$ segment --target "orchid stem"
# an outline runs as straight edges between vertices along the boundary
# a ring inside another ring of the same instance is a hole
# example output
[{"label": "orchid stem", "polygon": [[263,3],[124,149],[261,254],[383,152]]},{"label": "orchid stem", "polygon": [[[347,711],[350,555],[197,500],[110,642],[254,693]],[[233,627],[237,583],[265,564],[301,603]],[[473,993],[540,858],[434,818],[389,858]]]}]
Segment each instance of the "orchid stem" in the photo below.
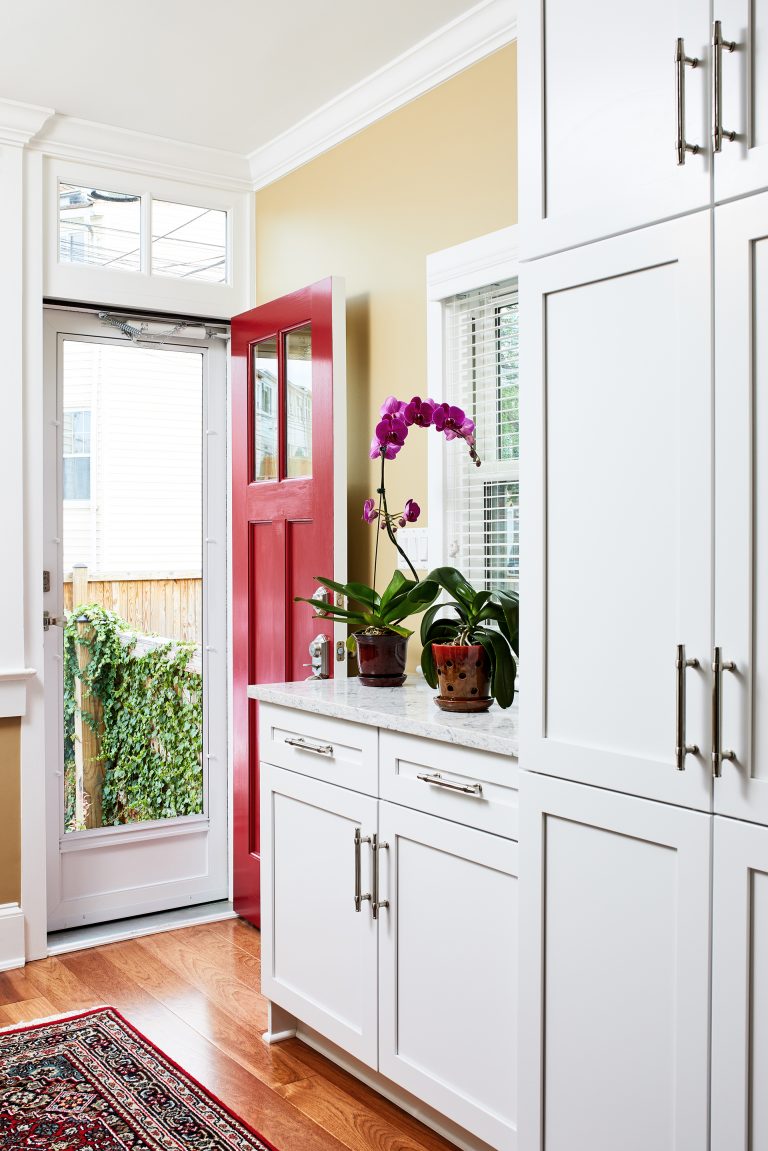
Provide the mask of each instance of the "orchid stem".
[{"label": "orchid stem", "polygon": [[[386,500],[384,480],[384,474],[385,454],[382,450],[381,459],[381,482],[379,490],[380,500],[380,508],[383,503],[384,519],[387,533],[391,541],[404,560],[411,572],[415,581],[419,582],[417,573],[407,555],[397,542],[396,538],[391,526]],[[375,566],[374,568],[374,586],[375,584]]]}]

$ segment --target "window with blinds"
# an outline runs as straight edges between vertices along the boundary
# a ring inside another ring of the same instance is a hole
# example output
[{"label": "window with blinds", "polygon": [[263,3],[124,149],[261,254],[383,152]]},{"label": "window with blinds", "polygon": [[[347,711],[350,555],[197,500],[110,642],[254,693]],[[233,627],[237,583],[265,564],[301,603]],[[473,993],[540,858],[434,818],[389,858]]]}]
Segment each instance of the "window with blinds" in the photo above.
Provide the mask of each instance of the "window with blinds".
[{"label": "window with blinds", "polygon": [[517,592],[519,579],[519,431],[518,308],[517,279],[451,297],[444,301],[444,363],[445,399],[462,408],[476,422],[477,448],[483,466],[477,468],[460,445],[449,445],[446,455],[445,519],[447,562],[461,570],[475,587]]}]

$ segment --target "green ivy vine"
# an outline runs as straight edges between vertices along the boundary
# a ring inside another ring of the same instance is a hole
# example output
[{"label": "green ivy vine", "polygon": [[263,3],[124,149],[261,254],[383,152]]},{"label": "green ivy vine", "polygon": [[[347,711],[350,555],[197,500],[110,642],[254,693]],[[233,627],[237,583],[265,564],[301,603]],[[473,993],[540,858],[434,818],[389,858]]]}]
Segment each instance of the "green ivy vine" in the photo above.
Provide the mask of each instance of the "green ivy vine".
[{"label": "green ivy vine", "polygon": [[[129,625],[116,614],[95,603],[78,607],[69,617],[64,629],[64,715],[66,828],[75,830],[75,764],[76,678],[80,677],[85,691],[100,701],[104,713],[101,747],[105,768],[102,798],[103,825],[114,825],[200,813],[202,809],[202,675],[189,667],[195,645],[171,642],[137,656],[135,638],[130,638]],[[78,650],[86,649],[89,657],[82,670],[78,669]],[[86,711],[81,718],[94,730],[94,720]]]}]

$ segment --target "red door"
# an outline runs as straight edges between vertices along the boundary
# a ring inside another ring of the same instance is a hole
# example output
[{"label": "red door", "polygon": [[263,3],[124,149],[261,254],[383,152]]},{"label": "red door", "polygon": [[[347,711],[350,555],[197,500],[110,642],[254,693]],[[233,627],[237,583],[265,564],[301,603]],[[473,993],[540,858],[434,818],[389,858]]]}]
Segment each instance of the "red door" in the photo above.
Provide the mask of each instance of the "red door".
[{"label": "red door", "polygon": [[[330,675],[333,671],[333,625],[316,619],[307,605],[293,603],[294,596],[310,596],[316,588],[313,576],[333,574],[333,578],[345,580],[345,436],[340,436],[345,408],[343,286],[331,278],[235,317],[232,322],[232,430],[234,817],[234,906],[239,915],[260,925],[259,763],[257,737],[257,703],[247,698],[247,684],[300,680],[310,676],[308,644],[321,632],[330,637]],[[334,462],[334,438],[338,438],[338,461]]]}]

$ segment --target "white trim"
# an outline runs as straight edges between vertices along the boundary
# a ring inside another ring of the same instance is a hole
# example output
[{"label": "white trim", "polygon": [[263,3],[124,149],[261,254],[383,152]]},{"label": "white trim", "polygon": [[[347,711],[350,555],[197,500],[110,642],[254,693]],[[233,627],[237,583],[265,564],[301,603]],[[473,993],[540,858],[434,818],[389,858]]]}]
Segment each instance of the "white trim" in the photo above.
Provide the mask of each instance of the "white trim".
[{"label": "white trim", "polygon": [[[517,225],[510,226],[427,256],[426,267],[427,287],[427,392],[430,397],[441,400],[444,386],[444,347],[443,300],[462,291],[471,291],[495,282],[509,279],[518,275],[518,256]],[[444,524],[445,458],[441,437],[431,437],[428,442],[428,552],[430,569],[448,562],[444,552]]]},{"label": "white trim", "polygon": [[0,145],[24,146],[38,133],[54,113],[54,109],[27,104],[5,99],[0,99]]},{"label": "white trim", "polygon": [[24,918],[20,905],[16,903],[0,904],[0,971],[23,967],[25,962],[24,953]]},{"label": "white trim", "polygon": [[262,188],[304,164],[514,40],[517,35],[517,0],[481,0],[483,1],[363,80],[315,111],[285,132],[251,153],[248,158],[254,191]]},{"label": "white trim", "polygon": [[51,956],[64,954],[125,940],[134,939],[175,930],[237,918],[231,906],[231,901],[221,901],[196,905],[129,919],[100,924],[53,933],[49,937],[47,954]]},{"label": "white trim", "polygon": [[[30,146],[52,157],[94,167],[112,167],[143,176],[185,182],[213,184],[219,188],[242,192],[251,190],[250,171],[247,159],[239,154],[58,114],[46,109],[47,117]],[[4,111],[0,102],[0,118]]]},{"label": "white trim", "polygon": [[22,669],[0,670],[0,718],[22,717],[26,711],[27,681],[36,675],[35,669]]}]

